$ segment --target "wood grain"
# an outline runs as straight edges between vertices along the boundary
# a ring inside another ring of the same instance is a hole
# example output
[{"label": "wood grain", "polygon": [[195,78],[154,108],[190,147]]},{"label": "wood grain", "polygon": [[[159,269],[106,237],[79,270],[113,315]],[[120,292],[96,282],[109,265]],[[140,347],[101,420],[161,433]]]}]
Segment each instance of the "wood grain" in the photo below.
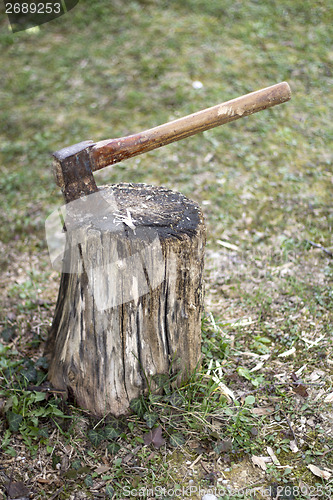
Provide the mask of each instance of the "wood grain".
[{"label": "wood grain", "polygon": [[91,148],[90,155],[93,170],[98,170],[104,167],[152,150],[201,132],[252,114],[287,101],[291,98],[291,91],[287,82],[283,82],[248,94],[170,122],[131,136],[106,140],[98,142]]},{"label": "wood grain", "polygon": [[[130,400],[147,391],[147,380],[159,373],[174,375],[178,383],[190,375],[201,360],[201,315],[203,303],[203,286],[202,279],[205,239],[205,228],[202,214],[198,206],[181,194],[166,189],[144,185],[122,184],[100,188],[105,199],[110,198],[111,212],[92,219],[85,215],[68,236],[67,248],[72,260],[71,272],[62,274],[56,311],[48,339],[46,353],[50,361],[49,378],[55,388],[67,391],[79,405],[100,416],[110,413],[117,416],[128,413]],[[134,229],[125,223],[114,222],[128,218],[128,209]]]}]

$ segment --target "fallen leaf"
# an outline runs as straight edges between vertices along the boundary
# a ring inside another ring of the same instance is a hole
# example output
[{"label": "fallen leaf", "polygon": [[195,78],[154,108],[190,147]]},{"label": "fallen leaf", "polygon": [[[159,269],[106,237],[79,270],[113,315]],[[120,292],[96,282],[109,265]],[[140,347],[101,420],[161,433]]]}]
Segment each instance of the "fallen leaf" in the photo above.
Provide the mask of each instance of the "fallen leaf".
[{"label": "fallen leaf", "polygon": [[290,448],[293,453],[297,453],[299,450],[295,440],[291,440],[289,444],[290,446]]},{"label": "fallen leaf", "polygon": [[309,377],[309,382],[313,383],[315,382],[326,375],[324,371],[322,370],[314,370]]},{"label": "fallen leaf", "polygon": [[331,393],[327,395],[324,400],[325,403],[332,403],[333,401],[333,393]]},{"label": "fallen leaf", "polygon": [[298,378],[296,374],[293,372],[291,375],[291,377],[294,382],[293,387],[293,391],[299,395],[305,398],[309,396],[307,389],[302,380]]},{"label": "fallen leaf", "polygon": [[267,467],[265,462],[264,457],[260,457],[253,455],[252,455],[251,459],[253,464],[259,466],[262,470],[266,471]]},{"label": "fallen leaf", "polygon": [[323,389],[319,389],[317,394],[313,400],[315,402],[320,401],[324,398],[325,394],[325,390]]},{"label": "fallen leaf", "polygon": [[214,450],[217,454],[229,452],[232,448],[232,442],[230,439],[226,439],[219,442],[215,445]]},{"label": "fallen leaf", "polygon": [[269,406],[267,407],[261,407],[253,408],[251,409],[251,413],[256,415],[259,416],[268,415],[274,412],[274,407]]},{"label": "fallen leaf", "polygon": [[164,438],[162,436],[162,427],[160,426],[145,434],[143,438],[144,440],[144,444],[148,446],[148,445],[153,444],[156,448],[160,448],[165,442]]},{"label": "fallen leaf", "polygon": [[103,474],[108,471],[110,470],[110,466],[106,465],[101,465],[97,467],[94,472],[98,474]]},{"label": "fallen leaf", "polygon": [[14,499],[28,497],[30,493],[28,489],[25,486],[23,482],[10,482],[5,485],[6,491],[8,496]]},{"label": "fallen leaf", "polygon": [[169,439],[169,443],[174,447],[179,447],[183,446],[185,442],[185,438],[182,433],[178,432],[177,432],[173,434],[172,434]]},{"label": "fallen leaf", "polygon": [[308,397],[309,395],[307,390],[304,384],[299,384],[293,387],[293,391],[304,398]]},{"label": "fallen leaf", "polygon": [[331,477],[331,473],[327,471],[323,470],[316,466],[312,464],[309,464],[307,467],[310,469],[313,474],[323,479],[327,480]]},{"label": "fallen leaf", "polygon": [[188,445],[189,448],[194,449],[198,448],[200,444],[200,442],[194,439],[195,440],[188,441],[187,445]]}]

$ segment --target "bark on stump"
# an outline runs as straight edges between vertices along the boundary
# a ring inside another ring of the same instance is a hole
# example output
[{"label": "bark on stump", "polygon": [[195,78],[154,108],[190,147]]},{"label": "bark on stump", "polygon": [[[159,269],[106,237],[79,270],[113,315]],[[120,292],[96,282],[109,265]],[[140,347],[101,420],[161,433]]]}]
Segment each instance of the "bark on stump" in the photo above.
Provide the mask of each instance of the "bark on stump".
[{"label": "bark on stump", "polygon": [[110,413],[116,416],[128,413],[130,401],[147,390],[147,383],[156,374],[177,375],[177,384],[187,378],[200,362],[201,348],[201,316],[203,301],[203,285],[202,280],[205,240],[205,228],[202,213],[197,205],[180,193],[143,184],[120,184],[100,187],[99,194],[103,199],[103,213],[93,210],[78,210],[67,219],[66,249],[57,305],[46,348],[50,362],[49,379],[53,386],[71,394],[79,405],[98,415]]}]

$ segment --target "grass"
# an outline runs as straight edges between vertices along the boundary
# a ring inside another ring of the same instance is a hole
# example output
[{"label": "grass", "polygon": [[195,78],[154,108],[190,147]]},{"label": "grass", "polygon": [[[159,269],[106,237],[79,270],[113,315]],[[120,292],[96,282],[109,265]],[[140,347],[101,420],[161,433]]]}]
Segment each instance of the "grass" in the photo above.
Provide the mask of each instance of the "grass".
[{"label": "grass", "polygon": [[[160,487],[161,497],[168,498],[168,489],[193,488],[188,496],[201,499],[198,489],[220,488],[219,498],[252,498],[250,493],[239,493],[242,487],[283,487],[284,498],[332,497],[332,477],[324,479],[307,467],[314,464],[324,473],[332,472],[332,405],[328,397],[332,392],[332,155],[330,147],[333,137],[331,92],[332,72],[333,6],[327,1],[239,2],[188,0],[183,1],[143,0],[125,2],[100,0],[96,5],[83,0],[69,14],[33,30],[11,34],[5,17],[1,20],[0,131],[0,267],[2,275],[0,339],[1,485],[24,483],[36,498],[123,498],[125,485],[128,491]],[[60,275],[50,267],[44,234],[44,219],[63,202],[52,178],[50,152],[82,140],[124,136],[283,80],[289,81],[293,94],[291,102],[132,159],[94,174],[98,184],[117,182],[144,182],[179,190],[203,206],[208,232],[206,263],[206,309],[202,327],[204,363],[188,385],[174,391],[166,379],[159,399],[151,395],[133,405],[133,415],[116,423],[111,417],[98,421],[48,389],[42,351],[55,304]],[[253,465],[252,457],[268,457],[267,447],[271,447],[280,464],[266,461],[266,470]],[[264,490],[252,496],[265,498]],[[236,396],[230,401],[226,388]],[[192,82],[201,81],[201,89]]]}]

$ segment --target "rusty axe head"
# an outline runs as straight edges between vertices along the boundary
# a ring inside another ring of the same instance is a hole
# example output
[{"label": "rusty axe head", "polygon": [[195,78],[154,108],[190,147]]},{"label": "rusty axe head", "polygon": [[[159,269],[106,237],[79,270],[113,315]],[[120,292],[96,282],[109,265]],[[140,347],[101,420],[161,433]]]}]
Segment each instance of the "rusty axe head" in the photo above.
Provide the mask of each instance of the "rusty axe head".
[{"label": "rusty axe head", "polygon": [[85,141],[62,149],[54,153],[54,171],[57,184],[61,189],[67,203],[75,200],[85,195],[92,194],[98,190],[93,175],[91,167],[91,162],[89,152],[94,144],[94,141]]},{"label": "rusty axe head", "polygon": [[283,82],[278,84],[265,88],[198,112],[137,134],[126,137],[107,140],[95,143],[91,141],[85,141],[60,150],[53,154],[55,161],[55,174],[57,183],[61,188],[67,203],[98,191],[93,175],[93,171],[170,143],[223,124],[236,120],[240,118],[284,102],[290,99],[291,93],[288,83]]}]

